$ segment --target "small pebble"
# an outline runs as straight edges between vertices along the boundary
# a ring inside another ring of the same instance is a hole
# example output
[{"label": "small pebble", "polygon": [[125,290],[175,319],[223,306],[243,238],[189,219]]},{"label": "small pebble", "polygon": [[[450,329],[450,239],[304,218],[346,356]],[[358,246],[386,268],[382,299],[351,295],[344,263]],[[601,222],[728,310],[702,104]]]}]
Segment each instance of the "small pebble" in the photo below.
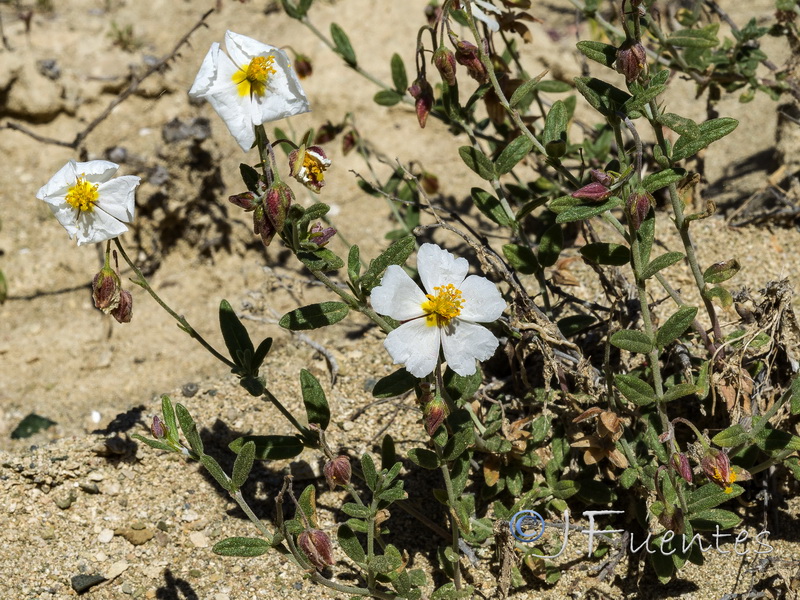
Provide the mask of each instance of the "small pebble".
[{"label": "small pebble", "polygon": [[199,390],[199,384],[191,382],[182,386],[181,390],[184,397],[190,398],[196,395]]},{"label": "small pebble", "polygon": [[122,592],[129,595],[133,593],[133,585],[128,582],[126,582],[122,584],[121,589]]},{"label": "small pebble", "polygon": [[98,542],[105,544],[110,542],[113,538],[115,532],[111,529],[107,528],[102,530],[98,536]]},{"label": "small pebble", "polygon": [[125,528],[121,529],[115,530],[115,535],[118,535],[124,538],[134,546],[142,545],[154,537],[154,532],[148,529],[137,530],[130,528]]},{"label": "small pebble", "polygon": [[81,490],[89,494],[99,494],[100,492],[99,488],[96,483],[92,482],[91,483],[81,482],[79,486]]},{"label": "small pebble", "polygon": [[103,576],[96,574],[94,575],[76,575],[71,578],[71,587],[76,593],[80,594],[92,587],[106,580]]},{"label": "small pebble", "polygon": [[106,579],[110,580],[114,579],[120,575],[128,568],[129,564],[125,561],[118,561],[111,566],[106,573]]},{"label": "small pebble", "polygon": [[194,532],[189,535],[190,542],[196,547],[201,548],[205,548],[209,546],[210,542],[208,538],[204,533],[200,532]]}]

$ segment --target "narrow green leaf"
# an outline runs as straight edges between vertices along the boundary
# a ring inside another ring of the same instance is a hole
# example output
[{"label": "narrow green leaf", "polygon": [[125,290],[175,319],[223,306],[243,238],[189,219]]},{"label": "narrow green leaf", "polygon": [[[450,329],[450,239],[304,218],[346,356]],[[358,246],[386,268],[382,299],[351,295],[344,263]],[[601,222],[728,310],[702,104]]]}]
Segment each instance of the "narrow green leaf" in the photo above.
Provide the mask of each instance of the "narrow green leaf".
[{"label": "narrow green leaf", "polygon": [[365,481],[370,490],[375,491],[377,488],[378,480],[378,476],[374,461],[371,455],[366,451],[361,458],[361,466]]},{"label": "narrow green leaf", "polygon": [[552,267],[557,261],[563,247],[563,232],[560,224],[555,224],[550,227],[542,234],[537,251],[537,255],[538,263],[543,267]]},{"label": "narrow green leaf", "polygon": [[666,85],[651,85],[644,90],[636,95],[625,103],[624,107],[624,111],[629,114],[635,111],[641,111],[644,107],[648,103],[659,95],[666,91],[667,87]]},{"label": "narrow green leaf", "polygon": [[535,86],[536,92],[555,93],[565,93],[573,91],[574,87],[564,81],[552,80],[545,80],[540,82]]},{"label": "narrow green leaf", "polygon": [[169,396],[165,395],[162,395],[162,416],[167,429],[167,438],[175,442],[178,442],[178,425],[176,420],[175,411]]},{"label": "narrow green leaf", "polygon": [[402,557],[397,549],[390,544],[388,544],[383,555],[375,555],[368,563],[370,568],[376,572],[382,574],[387,574],[399,568],[402,563]]},{"label": "narrow green leaf", "polygon": [[167,444],[160,441],[147,438],[138,434],[133,433],[131,437],[146,444],[147,445],[153,448],[170,452],[176,452],[176,450],[172,447]]},{"label": "narrow green leaf", "polygon": [[566,337],[571,337],[581,332],[596,322],[596,318],[590,315],[572,315],[558,320],[557,325],[562,334]]},{"label": "narrow green leaf", "polygon": [[692,526],[695,531],[712,531],[727,530],[736,527],[742,522],[742,518],[730,511],[722,509],[710,509],[694,514],[690,519]]},{"label": "narrow green leaf", "polygon": [[741,266],[738,260],[734,258],[729,260],[715,263],[708,267],[704,272],[704,280],[710,284],[718,284],[730,279],[738,273],[741,268]]},{"label": "narrow green leaf", "polygon": [[439,467],[440,463],[436,454],[429,450],[421,448],[414,448],[408,451],[408,458],[417,465],[423,468],[431,470]]},{"label": "narrow green leaf", "polygon": [[718,45],[719,41],[717,35],[719,24],[712,24],[700,29],[685,29],[679,30],[671,34],[667,39],[667,43],[676,47],[695,48],[710,48]]},{"label": "narrow green leaf", "polygon": [[206,454],[200,454],[199,460],[201,463],[219,484],[222,488],[228,491],[232,490],[230,480],[216,460],[212,457]]},{"label": "narrow green leaf", "polygon": [[631,97],[629,94],[601,80],[594,78],[580,77],[575,79],[576,88],[584,96],[591,106],[608,118],[618,119],[616,113],[621,110],[625,104]]},{"label": "narrow green leaf", "polygon": [[345,318],[349,312],[349,308],[345,303],[329,301],[317,304],[309,305],[296,309],[284,315],[279,321],[279,326],[293,331],[310,330],[319,328],[334,324]]},{"label": "narrow green leaf", "polygon": [[500,226],[514,228],[514,221],[507,213],[500,202],[496,197],[480,188],[475,187],[471,189],[471,196],[474,204],[485,216]]},{"label": "narrow green leaf", "polygon": [[255,445],[255,450],[254,457],[259,460],[278,460],[292,458],[298,455],[302,452],[304,446],[302,440],[296,436],[272,435],[251,435],[238,438],[229,444],[229,449],[237,454],[247,442],[253,441]]},{"label": "narrow green leaf", "polygon": [[615,46],[595,41],[581,41],[577,43],[577,49],[589,59],[599,63],[604,66],[611,68],[616,60],[617,49]]},{"label": "narrow green leaf", "polygon": [[751,436],[749,432],[744,429],[741,424],[735,424],[716,434],[711,441],[716,445],[723,448],[735,447],[741,444],[747,443]]},{"label": "narrow green leaf", "polygon": [[510,172],[516,165],[530,153],[533,143],[527,136],[521,134],[507,145],[500,154],[495,162],[494,169],[495,173],[499,175]]},{"label": "narrow green leaf", "polygon": [[725,288],[721,286],[715,286],[705,292],[708,298],[713,299],[715,298],[719,300],[719,304],[724,308],[729,308],[733,303],[733,299],[731,293]]},{"label": "narrow green leaf", "polygon": [[730,118],[718,118],[699,124],[699,134],[695,137],[688,138],[682,135],[676,142],[674,146],[671,159],[674,161],[682,160],[692,156],[715,141],[718,140],[734,131],[738,125],[738,120]]},{"label": "narrow green leaf", "polygon": [[354,532],[348,525],[344,524],[338,528],[337,536],[339,544],[342,549],[349,558],[358,564],[363,564],[366,560],[366,554]]},{"label": "narrow green leaf", "polygon": [[606,265],[621,266],[630,263],[630,251],[627,246],[613,243],[598,242],[585,245],[580,250],[581,255],[586,259],[597,264]]},{"label": "narrow green leaf", "polygon": [[688,139],[695,138],[700,135],[700,130],[697,124],[692,120],[688,118],[682,117],[673,113],[661,113],[656,118],[657,122],[669,128],[680,135]]},{"label": "narrow green leaf", "polygon": [[448,368],[443,378],[445,388],[452,401],[459,405],[465,401],[472,400],[475,394],[481,386],[483,379],[480,370],[477,370],[470,375],[464,376],[459,375]]},{"label": "narrow green leaf", "polygon": [[258,171],[250,165],[242,163],[239,168],[241,176],[248,190],[252,192],[259,192],[259,187],[258,183],[260,178]]},{"label": "narrow green leaf", "polygon": [[755,435],[755,441],[759,448],[768,453],[785,450],[792,451],[800,450],[800,437],[799,437],[788,432],[769,428],[764,428]]},{"label": "narrow green leaf", "polygon": [[308,423],[314,423],[319,425],[322,430],[326,430],[330,420],[330,410],[326,396],[319,381],[312,373],[305,369],[301,369],[300,375],[301,391],[305,408],[306,410]]},{"label": "narrow green leaf", "polygon": [[636,234],[639,244],[641,264],[648,265],[650,261],[650,257],[655,235],[655,212],[651,209],[648,213],[647,217],[642,223]]},{"label": "narrow green leaf", "polygon": [[622,395],[629,401],[639,406],[645,406],[654,402],[657,398],[654,389],[648,383],[633,375],[618,374],[614,376],[614,384]]},{"label": "narrow green leaf", "polygon": [[582,205],[570,207],[557,215],[556,223],[564,223],[585,220],[617,207],[623,203],[620,197],[613,196],[601,204],[591,205]]},{"label": "narrow green leaf", "polygon": [[348,260],[347,264],[348,276],[352,284],[356,286],[358,282],[361,268],[360,255],[360,251],[358,245],[352,245],[348,254]]},{"label": "narrow green leaf", "polygon": [[636,330],[621,330],[616,332],[611,336],[610,341],[614,346],[633,353],[648,354],[653,348],[653,341],[643,332]]},{"label": "narrow green leaf", "polygon": [[472,170],[482,178],[490,181],[496,178],[495,168],[490,159],[477,148],[470,146],[463,146],[459,148],[459,154],[465,164]]},{"label": "narrow green leaf", "polygon": [[676,263],[684,258],[684,254],[680,252],[668,252],[657,257],[644,268],[641,275],[642,280],[646,280],[652,277],[660,271]]},{"label": "narrow green leaf", "polygon": [[311,527],[315,528],[319,528],[319,519],[317,511],[316,496],[316,489],[314,484],[308,484],[298,499],[298,504],[303,514],[308,520]]},{"label": "narrow green leaf", "polygon": [[399,54],[395,53],[391,57],[391,71],[393,83],[396,90],[403,95],[408,87],[408,80],[405,67],[402,59]]},{"label": "narrow green leaf", "polygon": [[393,265],[403,265],[414,250],[416,246],[416,239],[412,236],[405,236],[392,243],[383,253],[371,261],[366,271],[360,280],[360,284],[363,290],[368,293],[379,284],[381,277],[388,266]]},{"label": "narrow green leaf", "polygon": [[542,140],[545,145],[551,142],[558,141],[567,142],[567,130],[568,118],[566,106],[563,101],[559,100],[552,105],[546,116],[542,136]]},{"label": "narrow green leaf", "polygon": [[659,189],[666,187],[672,183],[678,182],[686,176],[686,169],[676,168],[667,168],[646,176],[642,182],[642,186],[647,191],[651,193]]},{"label": "narrow green leaf", "polygon": [[183,433],[190,446],[197,454],[202,455],[204,447],[194,422],[189,412],[181,403],[175,404],[175,410],[178,422]]},{"label": "narrow green leaf", "polygon": [[313,271],[327,272],[337,270],[344,266],[343,260],[326,248],[313,251],[302,251],[297,253],[297,258],[308,268]]},{"label": "narrow green leaf", "polygon": [[383,106],[393,106],[402,101],[403,97],[404,96],[393,90],[379,90],[373,97],[373,101],[377,104]]},{"label": "narrow green leaf", "polygon": [[529,247],[516,244],[507,244],[503,246],[503,253],[511,266],[518,272],[524,274],[532,274],[542,270],[535,255]]},{"label": "narrow green leaf", "polygon": [[239,367],[245,371],[249,370],[254,354],[254,347],[247,331],[227,300],[222,300],[219,309],[219,318],[220,326],[225,343],[232,360]]},{"label": "narrow green leaf", "polygon": [[659,348],[663,348],[683,334],[691,325],[695,318],[698,311],[697,307],[683,306],[667,319],[667,320],[658,330],[656,334],[656,344]]},{"label": "narrow green leaf", "polygon": [[518,87],[513,93],[509,101],[510,106],[513,108],[517,106],[521,101],[533,91],[539,81],[549,72],[546,70],[536,77],[525,82]]},{"label": "narrow green leaf", "polygon": [[255,456],[255,444],[252,440],[242,446],[238,453],[234,463],[231,480],[231,489],[236,490],[243,486],[252,468]]},{"label": "narrow green leaf", "polygon": [[401,368],[393,373],[380,379],[373,388],[372,393],[375,398],[388,398],[402,395],[413,389],[417,382],[417,378],[407,372],[405,368]]},{"label": "narrow green leaf", "polygon": [[389,469],[396,464],[396,453],[394,441],[391,435],[387,433],[382,440],[381,449],[381,469]]},{"label": "narrow green leaf", "polygon": [[369,506],[357,504],[352,502],[348,502],[343,504],[341,508],[343,512],[349,516],[361,519],[369,519],[372,514],[372,511]]},{"label": "narrow green leaf", "polygon": [[226,556],[249,557],[255,557],[260,556],[268,552],[271,547],[269,542],[261,538],[239,537],[231,537],[220,541],[213,546],[212,551],[216,554]]},{"label": "narrow green leaf", "polygon": [[679,398],[695,394],[697,391],[697,387],[692,383],[681,383],[667,389],[662,398],[663,402],[669,402]]},{"label": "narrow green leaf", "polygon": [[347,35],[339,25],[333,22],[330,27],[331,36],[336,50],[342,57],[349,66],[354,67],[357,63],[355,53]]}]

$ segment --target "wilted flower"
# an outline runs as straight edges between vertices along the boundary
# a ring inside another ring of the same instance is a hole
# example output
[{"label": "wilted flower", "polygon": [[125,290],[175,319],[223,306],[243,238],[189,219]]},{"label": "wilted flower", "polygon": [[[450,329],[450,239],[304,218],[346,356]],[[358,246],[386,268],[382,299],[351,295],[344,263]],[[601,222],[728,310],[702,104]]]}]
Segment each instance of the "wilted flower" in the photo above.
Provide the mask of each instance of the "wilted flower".
[{"label": "wilted flower", "polygon": [[486,360],[492,356],[499,343],[496,337],[487,329],[478,323],[492,322],[500,317],[507,305],[495,285],[485,278],[474,275],[467,277],[469,265],[465,258],[458,258],[434,244],[423,244],[418,251],[417,269],[425,291],[421,290],[399,265],[388,266],[379,286],[372,290],[371,302],[376,311],[404,323],[389,333],[383,344],[396,364],[404,364],[408,372],[419,378],[429,375],[436,367],[441,347],[448,365],[455,373],[464,376],[474,374],[477,360]]},{"label": "wilted flower", "polygon": [[456,85],[456,72],[457,64],[455,56],[451,50],[442,45],[434,52],[432,60],[434,65],[447,85],[452,87]]},{"label": "wilted flower", "polygon": [[46,202],[57,219],[67,231],[71,239],[77,237],[78,245],[99,242],[114,238],[127,231],[126,223],[131,223],[134,217],[135,203],[134,192],[140,181],[140,177],[130,176],[112,177],[119,167],[116,163],[102,160],[79,162],[70,159],[37,193],[35,197]]},{"label": "wilted flower", "polygon": [[231,133],[245,152],[252,147],[255,140],[255,127],[264,123],[307,112],[310,108],[296,73],[290,66],[288,56],[282,50],[228,30],[225,35],[225,45],[228,55],[222,52],[218,43],[213,43],[202,64],[189,94],[193,97],[206,99],[223,120]]},{"label": "wilted flower", "polygon": [[488,74],[486,68],[480,60],[479,51],[475,45],[463,40],[457,41],[451,39],[455,45],[456,51],[455,56],[458,63],[466,67],[469,75],[480,84],[488,82]]},{"label": "wilted flower", "polygon": [[151,432],[154,437],[158,440],[164,439],[168,434],[168,428],[157,414],[153,419],[151,426]]},{"label": "wilted flower", "polygon": [[618,416],[610,411],[603,411],[597,407],[593,407],[575,418],[573,422],[579,422],[599,416],[595,434],[583,434],[569,445],[572,447],[585,449],[583,457],[586,464],[591,465],[598,463],[604,458],[608,459],[613,465],[623,469],[629,466],[628,461],[624,454],[616,448],[616,443],[623,434],[622,424]]},{"label": "wilted flower", "polygon": [[634,230],[638,230],[644,220],[646,219],[651,207],[655,206],[655,200],[651,194],[642,188],[636,191],[631,193],[627,200],[626,207],[627,215]]},{"label": "wilted flower", "polygon": [[690,465],[688,457],[684,453],[680,452],[672,455],[671,460],[673,466],[683,479],[689,483],[691,483],[693,478],[692,469]]},{"label": "wilted flower", "polygon": [[309,229],[308,241],[319,247],[325,246],[328,242],[337,232],[335,228],[322,226],[322,223],[317,222]]},{"label": "wilted flower", "polygon": [[297,539],[298,545],[305,555],[316,568],[321,569],[334,564],[332,553],[332,546],[329,536],[322,531],[317,529],[309,529],[300,533]]},{"label": "wilted flower", "polygon": [[118,275],[110,265],[109,265],[107,258],[104,267],[93,277],[92,288],[92,294],[95,306],[106,314],[108,314],[119,306],[120,301],[121,283]]},{"label": "wilted flower", "polygon": [[133,301],[131,293],[124,289],[120,291],[120,297],[118,306],[109,313],[120,323],[127,323],[131,321],[132,317],[132,307]]},{"label": "wilted flower", "polygon": [[289,164],[291,175],[298,181],[314,192],[319,193],[321,189],[325,184],[324,177],[325,172],[331,163],[322,148],[318,146],[301,147],[291,152],[289,156]]},{"label": "wilted flower", "polygon": [[423,410],[423,417],[426,430],[429,436],[433,436],[448,414],[448,410],[445,402],[441,396],[435,395],[425,406]]},{"label": "wilted flower", "polygon": [[340,455],[335,458],[327,462],[323,468],[323,472],[330,490],[334,490],[337,485],[347,486],[350,482],[352,472],[349,457],[345,455]]},{"label": "wilted flower", "polygon": [[424,76],[420,76],[408,89],[409,94],[415,99],[415,107],[418,120],[420,127],[424,129],[428,115],[433,107],[434,99],[433,89]]},{"label": "wilted flower", "polygon": [[[728,456],[726,452],[709,448],[705,456],[701,461],[701,468],[710,481],[722,488],[726,494],[733,491],[732,485],[737,479],[737,473],[732,467]],[[749,479],[749,475],[745,478]]]},{"label": "wilted flower", "polygon": [[254,233],[261,236],[265,246],[269,246],[275,234],[283,230],[284,223],[294,199],[293,193],[290,187],[281,181],[276,181],[265,194],[263,202],[256,205],[253,212],[254,224]]},{"label": "wilted flower", "polygon": [[636,40],[628,39],[617,49],[616,60],[616,69],[619,73],[624,74],[628,83],[637,79],[646,66],[646,51],[642,44]]}]

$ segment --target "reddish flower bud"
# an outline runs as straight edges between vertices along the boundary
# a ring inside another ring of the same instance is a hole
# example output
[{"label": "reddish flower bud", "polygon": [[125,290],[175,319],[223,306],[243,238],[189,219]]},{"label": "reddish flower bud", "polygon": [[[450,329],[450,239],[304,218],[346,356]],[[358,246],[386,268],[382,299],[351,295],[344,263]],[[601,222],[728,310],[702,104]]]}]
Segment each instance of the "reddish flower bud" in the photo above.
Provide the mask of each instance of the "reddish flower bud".
[{"label": "reddish flower bud", "polygon": [[151,427],[151,432],[154,437],[158,440],[164,439],[168,434],[168,428],[164,422],[156,415],[153,419]]},{"label": "reddish flower bud", "polygon": [[612,185],[613,181],[612,177],[604,171],[597,169],[590,170],[590,174],[593,180],[603,185],[608,187]]},{"label": "reddish flower bud", "polygon": [[323,469],[326,480],[330,490],[334,490],[337,485],[345,486],[349,484],[352,472],[349,457],[344,455],[340,455],[335,458],[327,462]]},{"label": "reddish flower bud", "polygon": [[737,480],[737,473],[732,469],[729,458],[726,452],[713,449],[709,450],[701,462],[701,468],[711,482],[719,486],[727,493],[732,493],[732,484]]},{"label": "reddish flower bud", "polygon": [[434,102],[433,90],[431,86],[424,77],[420,77],[408,88],[408,92],[415,100],[415,106],[419,124],[421,128],[425,127],[427,117],[431,110]]},{"label": "reddish flower bud", "polygon": [[94,276],[92,284],[92,294],[95,306],[106,314],[110,313],[118,307],[120,302],[120,296],[121,284],[118,274],[107,264]]},{"label": "reddish flower bud", "polygon": [[267,217],[263,205],[259,204],[255,208],[253,212],[254,233],[261,236],[263,242],[266,248],[269,246],[276,232],[275,228]]},{"label": "reddish flower bud", "polygon": [[685,528],[682,508],[667,506],[658,518],[659,523],[667,529],[672,530],[677,535],[684,533]]},{"label": "reddish flower bud", "polygon": [[356,147],[357,142],[356,133],[352,130],[344,134],[342,141],[342,151],[343,155],[346,155]]},{"label": "reddish flower bud", "polygon": [[447,415],[447,406],[443,399],[437,395],[426,404],[423,410],[423,416],[426,430],[429,436],[433,436]]},{"label": "reddish flower bud", "polygon": [[309,229],[308,241],[314,244],[318,247],[322,247],[326,245],[331,238],[338,232],[334,227],[324,227],[321,223],[317,222]]},{"label": "reddish flower bud", "polygon": [[279,232],[283,229],[286,217],[294,200],[293,192],[289,186],[277,180],[267,192],[264,202],[264,207],[265,213],[272,225],[275,232]]},{"label": "reddish flower bud", "polygon": [[289,164],[291,175],[298,181],[314,192],[318,194],[325,184],[324,177],[324,173],[331,164],[324,151],[320,146],[311,146],[307,148],[302,145],[300,148],[291,152],[289,156]]},{"label": "reddish flower bud", "polygon": [[676,453],[672,455],[671,460],[673,466],[683,479],[691,484],[693,476],[691,467],[687,456],[683,453]]},{"label": "reddish flower bud", "polygon": [[619,73],[624,74],[628,83],[637,79],[646,66],[646,52],[644,47],[639,41],[633,40],[627,40],[617,49],[616,60],[616,69]]},{"label": "reddish flower bud", "polygon": [[310,60],[307,56],[302,54],[295,55],[294,69],[300,79],[304,79],[312,75],[313,71],[312,64]]},{"label": "reddish flower bud", "polygon": [[480,84],[488,82],[488,73],[479,56],[479,52],[478,47],[464,40],[455,42],[456,51],[455,54],[456,61],[467,68],[468,74]]},{"label": "reddish flower bud", "polygon": [[420,178],[420,182],[424,191],[428,194],[431,195],[438,193],[440,186],[439,181],[437,176],[429,172],[426,171],[422,173]]},{"label": "reddish flower bud", "polygon": [[456,85],[456,74],[457,64],[455,54],[443,45],[433,53],[433,63],[439,72],[443,80],[448,86],[452,87]]},{"label": "reddish flower bud", "polygon": [[308,529],[300,534],[297,539],[298,546],[309,560],[316,568],[321,569],[334,564],[332,553],[332,544],[327,534],[317,529]]},{"label": "reddish flower bud", "polygon": [[255,193],[249,191],[243,193],[230,196],[229,201],[235,205],[247,211],[251,211],[255,209],[256,202],[258,198]]},{"label": "reddish flower bud", "polygon": [[120,323],[127,323],[131,321],[132,317],[132,306],[133,302],[131,293],[126,290],[121,290],[120,295],[119,304],[116,309],[111,311],[111,315]]},{"label": "reddish flower bud", "polygon": [[572,193],[572,197],[598,202],[604,201],[606,199],[612,194],[611,190],[601,183],[593,182],[584,186],[578,190]]},{"label": "reddish flower bud", "polygon": [[627,214],[633,228],[637,231],[645,219],[646,219],[651,207],[655,206],[655,200],[651,194],[642,188],[630,194],[627,200],[626,207]]}]

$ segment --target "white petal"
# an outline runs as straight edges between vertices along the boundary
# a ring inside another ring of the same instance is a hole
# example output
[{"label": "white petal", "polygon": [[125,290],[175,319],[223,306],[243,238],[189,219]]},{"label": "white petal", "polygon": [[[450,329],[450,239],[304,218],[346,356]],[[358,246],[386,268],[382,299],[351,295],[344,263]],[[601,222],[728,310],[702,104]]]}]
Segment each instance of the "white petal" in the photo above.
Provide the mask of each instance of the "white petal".
[{"label": "white petal", "polygon": [[140,182],[140,178],[135,176],[121,176],[102,184],[98,188],[99,199],[96,206],[117,219],[124,222],[128,223],[133,222],[135,206],[135,190]]},{"label": "white petal", "polygon": [[90,212],[82,212],[77,219],[77,241],[78,245],[100,242],[117,237],[127,231],[127,227],[118,220],[111,216],[101,210],[97,210]]},{"label": "white petal", "polygon": [[77,175],[85,177],[86,181],[93,184],[97,184],[105,182],[111,179],[120,166],[110,161],[100,160],[94,160],[86,162],[75,162],[74,167]]},{"label": "white petal", "polygon": [[279,50],[272,46],[260,42],[252,38],[230,31],[226,31],[225,38],[225,43],[226,49],[232,60],[239,66],[250,63],[252,59],[258,56],[265,56]]},{"label": "white petal", "polygon": [[384,346],[392,358],[395,364],[404,364],[407,371],[416,377],[421,378],[433,372],[439,356],[440,340],[440,329],[436,327],[429,327],[423,319],[417,319],[402,325],[398,328],[390,332],[384,341]]},{"label": "white petal", "polygon": [[217,68],[220,52],[220,43],[214,42],[205,57],[193,84],[188,93],[191,97],[198,98],[204,98],[207,93],[214,84],[217,78]]},{"label": "white petal", "polygon": [[387,269],[381,281],[380,285],[374,288],[371,293],[371,302],[374,309],[380,314],[387,315],[394,319],[403,321],[420,317],[425,313],[420,306],[425,302],[426,297],[417,285],[406,273],[402,268],[396,265],[391,265]]},{"label": "white petal", "polygon": [[449,368],[461,376],[472,375],[476,369],[476,360],[481,361],[486,360],[493,355],[499,343],[496,337],[485,327],[457,319],[453,319],[444,331],[441,341],[445,359]]},{"label": "white petal", "polygon": [[471,8],[472,14],[476,19],[485,23],[491,31],[498,32],[500,27],[498,22],[493,18],[486,15],[477,4],[480,4],[483,8],[499,14],[502,12],[493,5],[487,2],[483,2],[479,0],[472,0]]},{"label": "white petal", "polygon": [[417,267],[423,286],[428,293],[434,293],[434,288],[444,285],[452,284],[458,288],[465,278],[469,268],[467,260],[463,258],[456,258],[447,251],[434,244],[426,243],[421,246],[418,252]]},{"label": "white petal", "polygon": [[78,210],[66,203],[63,198],[60,204],[53,202],[48,202],[48,206],[51,210],[58,221],[68,232],[70,239],[73,239],[78,230],[77,223]]},{"label": "white petal", "polygon": [[51,204],[58,205],[62,203],[64,198],[68,192],[69,187],[73,186],[77,182],[76,164],[75,160],[71,160],[55,173],[48,182],[38,190],[36,197]]},{"label": "white petal", "polygon": [[274,56],[276,73],[270,75],[267,84],[267,91],[264,96],[256,98],[256,103],[260,106],[261,116],[261,123],[288,117],[310,111],[309,103],[286,53],[277,48],[269,53]]},{"label": "white petal", "polygon": [[465,279],[460,288],[464,302],[459,318],[468,321],[486,323],[494,321],[501,316],[506,307],[506,303],[496,286],[486,278],[474,274]]}]

